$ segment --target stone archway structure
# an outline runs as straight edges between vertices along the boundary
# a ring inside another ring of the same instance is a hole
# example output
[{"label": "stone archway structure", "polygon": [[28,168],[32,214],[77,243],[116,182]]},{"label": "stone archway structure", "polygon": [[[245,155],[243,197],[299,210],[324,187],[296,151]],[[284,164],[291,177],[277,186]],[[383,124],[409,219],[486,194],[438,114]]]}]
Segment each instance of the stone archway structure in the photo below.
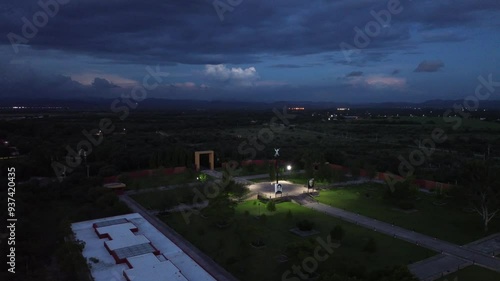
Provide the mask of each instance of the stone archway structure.
[{"label": "stone archway structure", "polygon": [[195,154],[195,164],[196,170],[200,170],[200,155],[204,154],[208,154],[209,156],[210,170],[214,170],[214,152],[213,150],[210,150],[206,151],[196,151]]}]

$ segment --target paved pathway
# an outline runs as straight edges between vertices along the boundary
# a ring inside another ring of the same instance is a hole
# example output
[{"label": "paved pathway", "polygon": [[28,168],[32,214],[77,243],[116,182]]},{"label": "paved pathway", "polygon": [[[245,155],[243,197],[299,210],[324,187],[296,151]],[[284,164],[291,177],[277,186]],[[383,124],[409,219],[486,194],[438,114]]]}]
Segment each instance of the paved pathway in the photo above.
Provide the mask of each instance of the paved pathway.
[{"label": "paved pathway", "polygon": [[[470,261],[453,256],[441,254],[412,264],[408,266],[409,270],[422,281],[431,281],[435,280],[469,266],[473,263]],[[473,250],[485,253],[492,256],[500,253],[500,233],[498,233],[468,244],[463,246],[464,247]]]},{"label": "paved pathway", "polygon": [[356,185],[373,182],[376,183],[384,183],[384,181],[383,180],[371,179],[363,177],[361,177],[356,180],[352,180],[341,182],[331,184],[330,186],[334,186],[351,185]]},{"label": "paved pathway", "polygon": [[188,255],[218,281],[236,281],[238,280],[213,260],[198,249],[155,216],[150,214],[146,209],[126,195],[121,195],[120,200],[127,204],[132,211],[140,214],[150,223]]},{"label": "paved pathway", "polygon": [[302,202],[304,206],[318,211],[350,222],[394,237],[438,252],[444,254],[456,257],[474,263],[478,265],[495,271],[500,272],[500,260],[489,255],[473,249],[463,247],[409,230],[380,221],[320,203],[308,201]]},{"label": "paved pathway", "polygon": [[[258,174],[256,175],[241,176],[233,177],[236,182],[244,184],[253,184],[255,183],[250,180],[255,179],[269,178],[269,174]],[[218,179],[222,178],[222,172],[221,172],[214,170],[202,170],[201,172]],[[288,171],[281,174],[280,173],[280,177],[283,175],[290,175],[294,173],[289,171]],[[299,170],[301,171],[296,171],[296,173],[304,173],[304,170]]]},{"label": "paved pathway", "polygon": [[201,174],[202,173],[206,174],[210,176],[218,179],[222,177],[222,172],[221,172],[214,170],[210,170],[206,169],[208,170],[201,170]]},{"label": "paved pathway", "polygon": [[457,257],[444,254],[440,254],[427,259],[422,260],[418,262],[412,264],[407,267],[419,280],[424,281],[433,281],[440,278],[450,274],[473,264],[471,261],[462,259]]},{"label": "paved pathway", "polygon": [[[201,172],[206,174],[217,179],[221,179],[222,177],[222,172],[221,172],[214,170],[202,170]],[[250,181],[244,177],[234,177],[233,180],[238,183],[248,185],[254,183]],[[257,176],[259,176],[258,174]]]}]

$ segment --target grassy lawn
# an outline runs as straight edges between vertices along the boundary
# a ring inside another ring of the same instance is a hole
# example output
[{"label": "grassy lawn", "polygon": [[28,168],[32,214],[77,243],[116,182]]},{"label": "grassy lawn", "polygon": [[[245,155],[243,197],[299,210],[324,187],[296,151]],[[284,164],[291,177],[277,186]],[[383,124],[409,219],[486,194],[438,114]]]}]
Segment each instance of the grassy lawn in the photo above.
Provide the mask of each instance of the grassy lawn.
[{"label": "grassy lawn", "polygon": [[440,281],[496,281],[500,280],[500,273],[490,270],[477,266],[470,266],[455,273],[449,275],[437,280]]},{"label": "grassy lawn", "polygon": [[[335,225],[341,225],[346,234],[341,247],[335,250],[329,260],[320,263],[320,270],[335,265],[333,259],[348,260],[353,259],[353,263],[363,265],[369,270],[382,268],[386,266],[401,264],[408,264],[435,255],[432,251],[402,241],[331,217],[295,204],[286,202],[277,205],[277,211],[273,213],[267,211],[264,204],[253,201],[246,201],[237,206],[235,220],[228,228],[220,229],[209,224],[207,220],[197,215],[191,215],[189,225],[180,214],[173,214],[169,216],[159,216],[162,220],[232,273],[241,280],[280,280],[283,273],[291,268],[291,262],[278,263],[276,256],[282,254],[287,246],[291,243],[312,239],[314,245],[320,245],[314,239],[320,237],[326,240],[329,232]],[[315,227],[320,233],[310,238],[302,238],[291,233],[289,229],[294,228],[297,221],[306,218],[314,222]],[[252,235],[260,235],[264,240],[267,247],[260,249],[254,249],[249,242]],[[378,251],[370,254],[362,250],[369,238],[375,239]],[[259,214],[266,214],[266,220],[255,218]],[[289,210],[292,215],[287,217]]]},{"label": "grassy lawn", "polygon": [[[374,218],[425,234],[455,243],[460,244],[465,244],[476,240],[496,232],[500,231],[500,222],[493,220],[490,224],[490,231],[488,234],[484,233],[479,215],[472,213],[467,213],[454,206],[450,203],[444,206],[437,206],[432,203],[436,200],[433,195],[429,195],[422,193],[419,194],[420,198],[415,204],[418,211],[406,213],[400,210],[395,209],[390,203],[384,200],[385,187],[383,185],[370,183],[356,186],[350,186],[344,189],[338,189],[321,191],[320,196],[316,198],[323,203]],[[365,196],[369,193],[369,197]]]},{"label": "grassy lawn", "polygon": [[[291,182],[297,184],[307,185],[307,183],[309,179],[303,174],[298,174],[300,175],[296,175],[284,176],[283,179]],[[315,185],[319,183],[317,182],[316,182]]]},{"label": "grassy lawn", "polygon": [[203,194],[202,184],[195,186],[184,186],[177,188],[169,190],[158,191],[154,191],[130,195],[130,197],[146,208],[152,210],[162,210],[170,208],[175,206],[181,203],[188,204],[192,204],[195,193],[192,191],[195,189],[201,190]]},{"label": "grassy lawn", "polygon": [[[308,178],[303,172],[302,174],[286,175],[281,178],[288,181],[289,181],[295,184],[300,184],[308,186],[307,185],[307,184],[310,178]],[[325,182],[327,181],[322,182],[322,181],[315,180],[314,186],[317,187],[323,187],[328,186],[332,183]],[[344,180],[349,180],[349,178],[347,178]]]},{"label": "grassy lawn", "polygon": [[128,178],[124,177],[120,179],[124,182],[127,186],[127,189],[135,189],[154,188],[162,186],[174,185],[186,183],[195,182],[197,174],[193,172],[183,172],[183,173],[168,175],[153,175],[148,177],[136,178]]},{"label": "grassy lawn", "polygon": [[[465,118],[461,121],[464,123],[460,126],[463,128],[478,129],[489,129],[500,130],[500,124],[494,122],[486,121],[482,121],[478,119]],[[401,117],[400,120],[416,122],[423,124],[427,124],[441,127],[442,128],[446,128],[451,126],[455,123],[446,123],[443,117]]]}]

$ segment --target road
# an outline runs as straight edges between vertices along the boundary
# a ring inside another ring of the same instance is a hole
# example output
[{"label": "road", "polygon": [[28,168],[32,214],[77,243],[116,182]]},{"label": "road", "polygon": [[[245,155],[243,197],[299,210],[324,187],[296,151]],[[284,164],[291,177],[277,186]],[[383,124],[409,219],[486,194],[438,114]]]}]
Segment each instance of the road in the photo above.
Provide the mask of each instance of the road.
[{"label": "road", "polygon": [[121,195],[120,200],[127,204],[132,211],[140,214],[150,223],[188,255],[218,281],[236,281],[238,280],[213,260],[198,249],[155,216],[150,214],[146,209],[126,195]]}]

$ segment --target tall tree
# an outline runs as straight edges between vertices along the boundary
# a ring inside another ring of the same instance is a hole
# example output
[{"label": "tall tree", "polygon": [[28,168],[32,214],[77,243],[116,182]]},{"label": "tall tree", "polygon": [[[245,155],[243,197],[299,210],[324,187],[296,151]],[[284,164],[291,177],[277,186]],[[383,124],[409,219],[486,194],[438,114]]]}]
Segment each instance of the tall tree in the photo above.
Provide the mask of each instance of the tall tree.
[{"label": "tall tree", "polygon": [[237,203],[236,201],[232,200],[226,191],[221,192],[215,197],[209,200],[208,206],[204,209],[204,213],[208,216],[212,223],[220,225],[225,225],[230,222],[235,213],[235,210]]},{"label": "tall tree", "polygon": [[207,207],[202,211],[208,216],[212,223],[220,225],[224,225],[229,224],[235,213],[235,209],[238,203],[230,197],[232,193],[240,194],[240,189],[238,184],[234,182],[232,173],[233,170],[226,167],[222,174],[222,182],[218,186],[217,193],[214,197],[210,199]]},{"label": "tall tree", "polygon": [[486,233],[488,230],[488,225],[493,218],[500,212],[500,185],[499,168],[492,165],[488,162],[476,161],[465,165],[463,175],[462,173],[461,185],[464,190],[464,194],[474,209],[481,217],[484,227]]}]

